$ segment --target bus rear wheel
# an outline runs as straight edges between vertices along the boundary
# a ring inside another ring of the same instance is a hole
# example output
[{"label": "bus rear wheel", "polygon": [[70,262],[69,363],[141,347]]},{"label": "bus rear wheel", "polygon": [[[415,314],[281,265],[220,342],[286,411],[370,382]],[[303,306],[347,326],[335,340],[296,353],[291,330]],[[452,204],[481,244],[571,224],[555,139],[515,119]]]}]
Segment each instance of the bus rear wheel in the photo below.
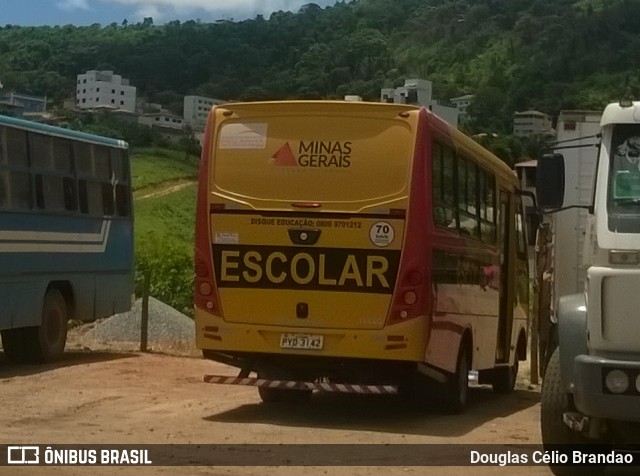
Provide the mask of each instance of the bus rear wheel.
[{"label": "bus rear wheel", "polygon": [[34,340],[33,356],[35,361],[42,362],[48,362],[56,360],[63,354],[66,343],[68,314],[66,302],[60,291],[56,289],[49,289],[46,294],[43,303],[41,321],[41,325],[37,328],[37,335]]},{"label": "bus rear wheel", "polygon": [[444,403],[446,411],[453,414],[458,414],[463,412],[466,408],[468,397],[468,376],[470,368],[470,356],[467,347],[463,341],[460,348],[457,362],[456,371],[449,379],[446,383],[444,395],[445,399]]}]

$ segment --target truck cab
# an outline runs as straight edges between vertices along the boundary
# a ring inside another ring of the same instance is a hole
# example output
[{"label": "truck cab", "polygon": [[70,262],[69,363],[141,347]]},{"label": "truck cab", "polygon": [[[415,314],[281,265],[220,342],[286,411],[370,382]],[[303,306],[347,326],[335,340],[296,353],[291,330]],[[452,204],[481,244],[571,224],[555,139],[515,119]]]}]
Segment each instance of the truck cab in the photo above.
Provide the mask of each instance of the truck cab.
[{"label": "truck cab", "polygon": [[[587,210],[585,224],[574,224],[583,234],[583,292],[555,296],[557,344],[546,367],[542,391],[541,426],[544,445],[587,443],[591,442],[621,445],[640,442],[640,102],[623,101],[606,106],[600,122],[600,140],[594,172],[591,202],[585,205],[565,202],[565,158],[559,153],[546,155],[538,162],[538,202],[548,213],[581,206]],[[563,253],[563,244],[556,236],[555,253]],[[569,474],[571,467],[561,467],[556,474]]]}]

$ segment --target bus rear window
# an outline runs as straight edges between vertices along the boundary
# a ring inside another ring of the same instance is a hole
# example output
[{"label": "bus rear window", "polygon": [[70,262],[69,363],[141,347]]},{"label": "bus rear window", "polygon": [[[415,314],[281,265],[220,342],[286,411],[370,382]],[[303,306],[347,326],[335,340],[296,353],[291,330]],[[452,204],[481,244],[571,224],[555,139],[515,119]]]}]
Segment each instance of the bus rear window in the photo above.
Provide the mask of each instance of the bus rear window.
[{"label": "bus rear window", "polygon": [[415,138],[410,124],[388,119],[361,117],[354,128],[353,117],[311,115],[273,119],[244,125],[244,129],[236,122],[224,122],[220,128],[214,162],[213,179],[217,189],[244,201],[310,201],[354,204],[366,201],[387,200],[408,193],[408,182],[414,151]]}]

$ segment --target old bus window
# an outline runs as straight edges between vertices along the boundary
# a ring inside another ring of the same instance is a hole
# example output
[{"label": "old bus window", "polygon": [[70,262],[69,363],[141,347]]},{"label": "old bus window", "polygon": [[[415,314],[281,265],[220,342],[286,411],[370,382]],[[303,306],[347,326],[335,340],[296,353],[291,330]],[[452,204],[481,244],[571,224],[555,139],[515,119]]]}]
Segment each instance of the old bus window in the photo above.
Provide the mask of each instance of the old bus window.
[{"label": "old bus window", "polygon": [[38,191],[38,184],[36,189],[37,195],[43,197],[44,208],[51,211],[65,211],[65,202],[63,181],[63,177],[58,176],[38,175],[40,179],[37,183],[39,183],[41,188]]},{"label": "old bus window", "polygon": [[434,141],[432,148],[432,174],[433,186],[434,218],[435,224],[440,226],[454,228],[456,227],[454,167],[454,156],[453,149],[446,145]]},{"label": "old bus window", "polygon": [[53,138],[53,168],[57,171],[67,174],[71,174],[73,170],[72,158],[73,159],[71,142],[63,139]]},{"label": "old bus window", "polygon": [[30,174],[28,170],[28,163],[26,143],[26,133],[22,131],[5,128],[0,128],[0,208],[28,209],[32,208],[31,201],[31,181]]},{"label": "old bus window", "polygon": [[37,170],[44,171],[51,170],[53,169],[51,137],[33,133],[29,133],[29,154],[33,164]]},{"label": "old bus window", "polygon": [[124,184],[116,184],[115,192],[116,194],[116,207],[118,216],[129,216],[130,212],[129,195],[129,189],[128,185]]},{"label": "old bus window", "polygon": [[96,216],[113,215],[114,211],[114,206],[113,189],[110,183],[101,182],[82,179],[78,181],[79,203],[81,213]]},{"label": "old bus window", "polygon": [[37,208],[55,212],[76,211],[77,206],[75,178],[73,174],[73,158],[71,142],[60,138],[44,136],[39,134],[30,134],[30,152],[37,174],[35,178],[35,191]]},{"label": "old bus window", "polygon": [[128,183],[129,181],[128,164],[126,159],[126,155],[124,151],[119,149],[112,149],[111,151],[112,167],[114,172],[114,176],[115,180],[121,183]]},{"label": "old bus window", "polygon": [[74,152],[76,169],[79,176],[93,176],[93,145],[86,143],[78,142],[74,144]]},{"label": "old bus window", "polygon": [[79,199],[81,212],[94,216],[103,216],[103,202],[102,191],[99,182],[90,182],[86,180],[79,180],[78,184],[79,186]]},{"label": "old bus window", "polygon": [[111,149],[112,167],[114,172],[115,186],[115,202],[116,212],[118,216],[129,216],[130,212],[130,200],[129,196],[130,194],[129,175],[127,157],[125,151],[118,149]]},{"label": "old bus window", "polygon": [[94,176],[99,179],[110,180],[111,176],[110,154],[108,148],[101,146],[94,146],[95,173]]},{"label": "old bus window", "polygon": [[0,140],[2,143],[0,147],[0,164],[4,164],[13,167],[17,167],[26,169],[29,166],[27,152],[27,137],[25,131],[7,128],[2,128],[0,131]]},{"label": "old bus window", "polygon": [[18,172],[0,168],[0,208],[31,209],[31,185],[30,174],[23,172]]}]

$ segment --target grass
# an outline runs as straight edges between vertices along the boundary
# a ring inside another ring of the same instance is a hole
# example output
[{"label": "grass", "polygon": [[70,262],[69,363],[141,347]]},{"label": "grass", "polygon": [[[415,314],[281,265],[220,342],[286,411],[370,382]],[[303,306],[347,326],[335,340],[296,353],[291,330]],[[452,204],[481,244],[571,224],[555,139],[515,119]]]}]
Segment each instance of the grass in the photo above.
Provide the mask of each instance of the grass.
[{"label": "grass", "polygon": [[142,244],[147,240],[158,240],[168,245],[176,246],[191,251],[193,245],[194,235],[196,191],[195,183],[176,192],[161,196],[135,200],[135,235],[136,245]]},{"label": "grass", "polygon": [[195,180],[197,176],[199,159],[196,157],[187,155],[183,152],[157,148],[141,148],[134,150],[131,157],[132,183],[134,192],[151,189],[160,188],[165,184],[182,180]]},{"label": "grass", "polygon": [[132,156],[131,162],[134,197],[140,197],[154,191],[161,191],[177,183],[194,182],[174,192],[141,198],[134,198],[134,237],[135,241],[137,290],[139,294],[145,274],[150,273],[150,294],[158,299],[188,315],[192,315],[193,277],[193,253],[195,209],[197,186],[195,179],[197,175],[198,159],[194,157],[185,157],[184,153],[162,149],[138,149]]}]

